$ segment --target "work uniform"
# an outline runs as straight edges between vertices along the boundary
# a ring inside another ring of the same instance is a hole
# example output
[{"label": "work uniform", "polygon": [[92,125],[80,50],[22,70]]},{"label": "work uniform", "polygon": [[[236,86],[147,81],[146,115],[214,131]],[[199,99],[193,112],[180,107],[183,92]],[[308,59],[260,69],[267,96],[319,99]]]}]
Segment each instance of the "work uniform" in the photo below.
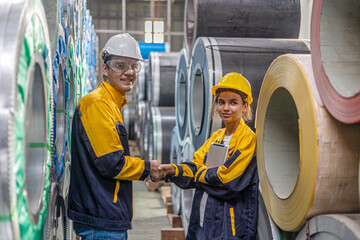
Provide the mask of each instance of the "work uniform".
[{"label": "work uniform", "polygon": [[188,233],[186,239],[196,239],[196,234],[200,225],[200,203],[205,191],[208,195],[205,208],[203,215],[201,240],[234,239],[255,239],[257,225],[258,207],[258,186],[259,182],[258,177],[255,153],[256,149],[256,136],[248,126],[241,120],[230,141],[227,159],[222,166],[211,168],[204,167],[211,142],[222,143],[225,135],[225,128],[215,131],[212,135],[194,155],[193,160],[190,162],[175,165],[175,176],[169,179],[181,188],[196,188],[195,194],[193,199],[192,210],[189,223]]},{"label": "work uniform", "polygon": [[110,230],[123,231],[131,228],[132,214],[132,180],[143,180],[149,175],[150,169],[150,161],[144,160],[138,158],[130,157],[127,133],[123,123],[121,108],[128,102],[123,95],[108,83],[102,81],[101,86],[85,96],[80,100],[74,115],[72,129],[72,152],[71,177],[70,182],[68,215],[70,219],[78,223],[97,228]]}]

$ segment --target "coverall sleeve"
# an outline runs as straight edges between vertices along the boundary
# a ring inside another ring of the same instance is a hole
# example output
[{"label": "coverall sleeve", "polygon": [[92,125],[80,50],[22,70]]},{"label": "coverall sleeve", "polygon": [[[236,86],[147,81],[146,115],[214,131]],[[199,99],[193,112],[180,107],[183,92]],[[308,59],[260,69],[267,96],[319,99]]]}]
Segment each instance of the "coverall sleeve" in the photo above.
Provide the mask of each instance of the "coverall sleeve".
[{"label": "coverall sleeve", "polygon": [[115,114],[113,109],[105,102],[99,101],[86,107],[82,113],[81,117],[81,121],[84,127],[86,134],[82,136],[86,136],[84,140],[89,142],[87,145],[89,152],[93,151],[94,155],[91,159],[98,170],[103,177],[124,180],[143,180],[148,176],[150,169],[150,162],[137,158],[126,156],[119,135],[126,133],[118,132],[122,129],[116,124],[120,122],[114,118]]},{"label": "coverall sleeve", "polygon": [[[256,170],[256,160],[255,156],[256,138],[252,136],[248,136],[241,140],[232,156],[227,159],[223,165],[215,168],[207,168],[205,165],[198,169],[194,176],[194,181],[202,183],[201,187],[210,194],[221,199],[230,199],[234,197],[248,186]],[[250,165],[250,162],[255,162],[254,165]]]},{"label": "coverall sleeve", "polygon": [[175,183],[178,186],[183,189],[184,189],[192,188],[200,186],[198,182],[194,181],[194,177],[199,168],[202,166],[206,157],[206,154],[209,148],[210,143],[210,139],[208,139],[203,145],[203,146],[198,149],[195,153],[191,162],[184,162],[178,165],[174,164],[173,165],[175,168],[175,176],[168,179],[170,180],[170,181]]}]

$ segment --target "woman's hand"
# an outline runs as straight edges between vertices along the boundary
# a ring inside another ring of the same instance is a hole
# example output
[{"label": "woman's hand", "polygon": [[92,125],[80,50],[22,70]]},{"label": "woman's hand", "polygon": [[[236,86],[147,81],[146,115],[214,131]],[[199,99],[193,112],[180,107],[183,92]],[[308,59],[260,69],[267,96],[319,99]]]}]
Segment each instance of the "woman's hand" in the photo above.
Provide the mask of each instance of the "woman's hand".
[{"label": "woman's hand", "polygon": [[175,174],[175,170],[176,170],[173,164],[161,164],[158,168],[158,169],[161,173],[162,170],[166,175],[174,176]]}]

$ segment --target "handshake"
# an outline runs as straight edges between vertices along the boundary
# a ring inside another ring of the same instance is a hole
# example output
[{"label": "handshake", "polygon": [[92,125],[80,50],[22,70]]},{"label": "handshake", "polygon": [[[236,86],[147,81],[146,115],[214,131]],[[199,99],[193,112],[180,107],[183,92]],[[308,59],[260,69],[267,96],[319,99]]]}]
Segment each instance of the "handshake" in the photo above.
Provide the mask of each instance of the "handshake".
[{"label": "handshake", "polygon": [[156,160],[150,160],[151,167],[150,168],[150,179],[154,182],[156,182],[164,178],[165,178],[166,175],[170,175],[171,176],[175,175],[175,167],[171,164],[161,164]]}]

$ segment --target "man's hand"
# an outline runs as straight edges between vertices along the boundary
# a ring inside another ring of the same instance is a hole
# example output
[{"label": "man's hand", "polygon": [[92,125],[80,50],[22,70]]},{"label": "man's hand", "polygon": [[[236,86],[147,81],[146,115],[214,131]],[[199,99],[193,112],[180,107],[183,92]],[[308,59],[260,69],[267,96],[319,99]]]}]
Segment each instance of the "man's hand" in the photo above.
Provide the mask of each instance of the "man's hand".
[{"label": "man's hand", "polygon": [[160,163],[156,160],[150,160],[151,167],[150,168],[150,179],[154,182],[159,181],[160,179],[165,177],[165,175],[164,171],[159,171],[159,169]]},{"label": "man's hand", "polygon": [[164,172],[166,176],[167,175],[174,176],[175,174],[175,170],[176,170],[174,166],[171,164],[161,164],[158,169],[160,171]]}]

